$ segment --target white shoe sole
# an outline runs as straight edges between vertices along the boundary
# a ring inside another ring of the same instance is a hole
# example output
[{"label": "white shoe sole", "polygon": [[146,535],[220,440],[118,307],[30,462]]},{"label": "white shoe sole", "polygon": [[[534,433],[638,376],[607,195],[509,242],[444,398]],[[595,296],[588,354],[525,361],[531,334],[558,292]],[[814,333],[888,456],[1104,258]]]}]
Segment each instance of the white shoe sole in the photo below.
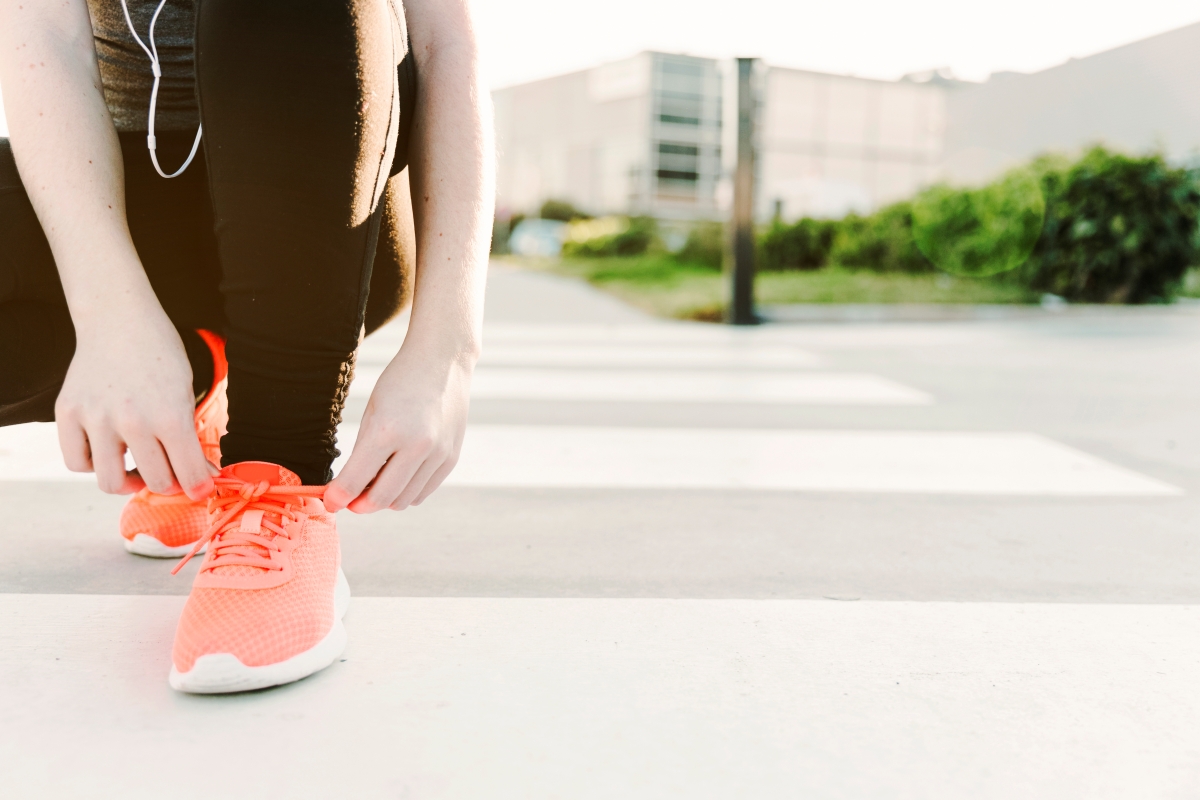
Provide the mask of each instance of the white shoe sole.
[{"label": "white shoe sole", "polygon": [[330,631],[317,645],[282,662],[274,664],[251,667],[244,665],[235,655],[227,653],[208,654],[197,658],[191,670],[182,674],[172,666],[169,677],[169,685],[174,689],[185,693],[206,694],[232,693],[255,690],[297,681],[325,668],[338,658],[344,650],[347,638],[342,619],[347,612],[350,599],[350,590],[344,574],[339,568],[334,597],[335,609],[335,621]]},{"label": "white shoe sole", "polygon": [[[193,545],[189,544],[175,547],[168,547],[159,540],[152,536],[144,533],[138,533],[131,539],[124,539],[125,547],[128,552],[138,555],[156,558],[181,558],[189,553]],[[203,554],[206,548],[201,548],[198,554]]]}]

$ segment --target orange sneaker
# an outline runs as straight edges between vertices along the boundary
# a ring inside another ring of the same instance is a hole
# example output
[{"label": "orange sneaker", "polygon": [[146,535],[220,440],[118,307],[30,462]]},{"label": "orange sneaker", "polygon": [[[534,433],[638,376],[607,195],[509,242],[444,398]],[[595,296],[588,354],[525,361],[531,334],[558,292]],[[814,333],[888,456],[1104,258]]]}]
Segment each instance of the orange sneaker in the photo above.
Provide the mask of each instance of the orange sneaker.
[{"label": "orange sneaker", "polygon": [[[163,558],[180,557],[187,553],[208,527],[206,503],[192,501],[184,494],[160,495],[143,488],[129,500],[122,512],[119,527],[127,551],[138,555]],[[216,466],[221,462],[220,439],[225,434],[228,420],[228,406],[226,390],[228,371],[224,340],[210,331],[196,331],[209,347],[213,357],[214,369],[213,385],[195,411],[195,426],[206,458]]]},{"label": "orange sneaker", "polygon": [[206,534],[193,545],[192,552],[173,569],[175,573],[206,544],[208,549],[176,630],[169,681],[173,689],[193,693],[225,693],[251,690],[297,681],[330,665],[343,651],[347,636],[341,620],[349,605],[349,588],[340,567],[340,550],[335,521],[320,498],[326,487],[301,485],[299,477],[282,467],[264,462],[243,462],[223,469],[209,504],[211,524]]}]

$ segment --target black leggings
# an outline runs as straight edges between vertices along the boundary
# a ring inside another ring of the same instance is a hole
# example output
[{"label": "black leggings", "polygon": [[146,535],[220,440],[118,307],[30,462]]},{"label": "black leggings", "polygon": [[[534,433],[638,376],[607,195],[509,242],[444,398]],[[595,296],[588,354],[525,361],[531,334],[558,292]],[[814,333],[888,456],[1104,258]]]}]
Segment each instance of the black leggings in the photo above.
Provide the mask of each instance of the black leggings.
[{"label": "black leggings", "polygon": [[[142,133],[121,134],[129,225],[141,262],[162,306],[183,337],[195,372],[212,374],[194,328],[210,329],[227,337],[230,421],[222,446],[224,464],[256,459],[284,465],[310,484],[327,483],[337,450],[335,435],[362,330],[370,332],[395,315],[406,301],[414,254],[411,207],[403,174],[416,85],[401,8],[386,0],[200,0],[197,13],[196,73],[205,144],[183,176],[167,181],[153,172]],[[52,254],[17,173],[8,140],[0,139],[0,425],[53,420],[53,406],[75,348],[75,337]],[[159,160],[169,172],[185,159],[194,131],[158,133]]]}]

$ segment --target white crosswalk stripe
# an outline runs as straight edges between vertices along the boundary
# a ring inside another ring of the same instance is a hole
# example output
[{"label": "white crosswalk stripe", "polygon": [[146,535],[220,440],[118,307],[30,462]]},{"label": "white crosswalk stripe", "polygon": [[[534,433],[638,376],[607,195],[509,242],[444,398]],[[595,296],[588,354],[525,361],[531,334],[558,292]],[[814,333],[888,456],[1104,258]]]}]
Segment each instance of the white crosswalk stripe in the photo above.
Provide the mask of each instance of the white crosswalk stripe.
[{"label": "white crosswalk stripe", "polygon": [[[1030,433],[678,429],[477,425],[470,428],[458,466],[447,481],[448,485],[508,487],[685,488],[1057,496],[1171,496],[1182,490]],[[350,452],[358,430],[346,425],[341,432],[345,454]]]},{"label": "white crosswalk stripe", "polygon": [[737,370],[746,369],[801,369],[819,366],[823,361],[814,352],[792,346],[735,342],[699,346],[682,343],[641,343],[617,344],[609,342],[595,343],[507,342],[502,339],[487,344],[481,359],[481,366],[586,367],[609,368],[636,367],[655,367],[673,369],[701,367]]},{"label": "white crosswalk stripe", "polygon": [[[486,399],[650,403],[742,403],[844,405],[920,405],[934,402],[930,395],[874,375],[847,373],[781,372],[710,370],[644,370],[516,368],[481,367],[475,371],[471,392],[474,399]],[[383,371],[371,365],[357,368],[351,396],[366,398]]]},{"label": "white crosswalk stripe", "polygon": [[[459,465],[448,481],[449,485],[511,487],[684,488],[1068,496],[1168,496],[1182,493],[1178,488],[1032,434],[998,433],[673,429],[495,425],[471,425]],[[54,425],[39,423],[0,429],[0,481],[92,481],[92,475],[69,472],[61,462]],[[335,469],[346,462],[357,436],[357,427],[347,423],[339,432],[343,454]]]}]

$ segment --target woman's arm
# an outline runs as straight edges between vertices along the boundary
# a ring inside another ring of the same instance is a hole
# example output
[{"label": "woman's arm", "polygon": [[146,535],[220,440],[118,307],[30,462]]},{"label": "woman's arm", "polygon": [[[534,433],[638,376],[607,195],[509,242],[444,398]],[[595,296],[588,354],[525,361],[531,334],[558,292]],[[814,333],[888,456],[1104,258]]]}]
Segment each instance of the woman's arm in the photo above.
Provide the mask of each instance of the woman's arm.
[{"label": "woman's arm", "polygon": [[210,474],[194,430],[191,372],[180,338],[158,303],[131,240],[125,216],[123,172],[119,142],[104,101],[86,0],[0,0],[0,72],[12,148],[23,182],[54,254],[76,331],[77,348],[55,408],[65,464],[74,471],[96,471],[99,487],[108,492],[135,491],[141,479],[125,473],[123,455],[127,447],[133,453],[142,480],[155,491],[168,491],[181,484],[197,500],[211,491]]},{"label": "woman's arm", "polygon": [[480,350],[484,290],[494,203],[494,168],[490,98],[481,80],[475,35],[466,0],[406,0],[405,8],[420,84],[410,143],[410,176],[417,241],[416,281],[410,327],[401,350],[381,376],[367,406],[357,443],[344,469],[325,492],[326,506],[335,511],[343,507],[362,513],[417,504],[438,487],[456,463],[466,426],[470,378]]}]

